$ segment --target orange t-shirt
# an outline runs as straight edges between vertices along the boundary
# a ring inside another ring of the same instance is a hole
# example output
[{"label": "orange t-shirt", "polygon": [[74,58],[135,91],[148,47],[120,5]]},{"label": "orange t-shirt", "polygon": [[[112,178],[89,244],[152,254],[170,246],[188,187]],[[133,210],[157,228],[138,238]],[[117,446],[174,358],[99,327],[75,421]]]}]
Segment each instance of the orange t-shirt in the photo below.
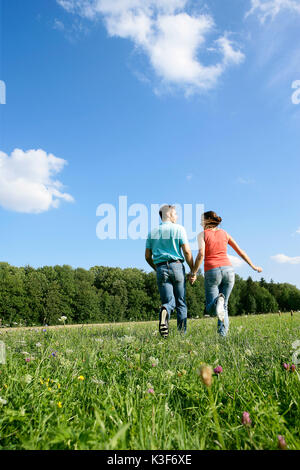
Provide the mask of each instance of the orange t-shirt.
[{"label": "orange t-shirt", "polygon": [[232,265],[228,257],[227,252],[228,239],[229,239],[227,232],[222,229],[214,230],[208,229],[204,231],[205,252],[204,265],[204,270],[205,272],[211,269],[223,266],[230,266]]}]

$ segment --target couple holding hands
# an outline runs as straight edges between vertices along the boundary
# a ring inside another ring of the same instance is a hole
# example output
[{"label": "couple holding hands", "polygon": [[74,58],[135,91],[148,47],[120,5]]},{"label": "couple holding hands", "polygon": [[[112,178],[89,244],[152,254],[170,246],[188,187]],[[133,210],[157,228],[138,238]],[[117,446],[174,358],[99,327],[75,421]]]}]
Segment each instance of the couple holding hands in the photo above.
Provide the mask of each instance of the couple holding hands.
[{"label": "couple holding hands", "polygon": [[201,223],[203,230],[198,236],[199,251],[194,263],[192,254],[184,227],[176,223],[178,218],[175,206],[169,205],[164,205],[159,212],[161,220],[161,224],[149,233],[146,243],[145,259],[152,268],[156,271],[157,283],[162,303],[159,315],[159,331],[162,337],[167,337],[169,332],[169,320],[172,312],[176,307],[177,315],[177,328],[181,333],[186,333],[187,324],[186,287],[186,281],[184,261],[188,264],[190,271],[188,277],[191,285],[196,281],[198,271],[204,259],[204,269],[206,308],[207,313],[218,317],[218,333],[222,336],[226,336],[229,328],[228,307],[228,302],[235,280],[235,273],[227,254],[227,245],[229,244],[243,260],[247,262],[255,271],[262,272],[262,268],[254,265],[248,256],[227,232],[218,227],[222,220],[215,212],[209,211],[202,214]]}]

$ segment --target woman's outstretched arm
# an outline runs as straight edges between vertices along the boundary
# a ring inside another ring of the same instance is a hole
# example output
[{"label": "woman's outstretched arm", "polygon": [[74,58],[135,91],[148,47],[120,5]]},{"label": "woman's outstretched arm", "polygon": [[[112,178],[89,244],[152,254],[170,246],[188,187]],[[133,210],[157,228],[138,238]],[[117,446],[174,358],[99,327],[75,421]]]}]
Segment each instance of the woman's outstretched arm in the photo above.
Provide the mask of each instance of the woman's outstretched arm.
[{"label": "woman's outstretched arm", "polygon": [[228,243],[236,252],[241,258],[251,266],[254,270],[258,272],[262,272],[262,268],[253,264],[251,260],[248,256],[245,251],[242,250],[232,237],[228,234]]}]

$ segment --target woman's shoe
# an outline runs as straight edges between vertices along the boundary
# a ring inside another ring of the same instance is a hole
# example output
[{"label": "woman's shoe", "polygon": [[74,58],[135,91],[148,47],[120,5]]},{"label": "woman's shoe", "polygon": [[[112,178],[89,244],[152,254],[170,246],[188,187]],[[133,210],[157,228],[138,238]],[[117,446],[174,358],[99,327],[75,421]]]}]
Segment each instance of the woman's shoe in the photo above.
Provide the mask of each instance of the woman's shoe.
[{"label": "woman's shoe", "polygon": [[220,293],[217,299],[216,304],[216,313],[218,317],[218,319],[222,322],[224,322],[225,316],[225,310],[224,306],[225,302],[225,298],[224,294]]}]

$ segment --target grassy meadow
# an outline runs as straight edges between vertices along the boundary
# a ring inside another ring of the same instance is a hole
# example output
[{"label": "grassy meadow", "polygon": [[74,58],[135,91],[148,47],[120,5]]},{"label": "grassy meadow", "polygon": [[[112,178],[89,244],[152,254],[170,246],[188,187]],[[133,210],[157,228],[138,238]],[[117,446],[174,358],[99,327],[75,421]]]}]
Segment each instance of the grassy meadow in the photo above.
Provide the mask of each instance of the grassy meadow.
[{"label": "grassy meadow", "polygon": [[[230,330],[227,339],[220,339],[216,331],[217,320],[213,318],[188,320],[188,332],[184,337],[177,333],[175,320],[171,321],[169,338],[163,340],[158,333],[158,322],[115,324],[99,326],[88,325],[71,328],[37,328],[0,330],[0,341],[5,342],[6,364],[0,364],[0,449],[108,449],[153,449],[167,450],[218,449],[242,450],[255,449],[278,449],[278,436],[283,436],[287,449],[300,449],[300,421],[299,410],[300,398],[299,367],[288,370],[283,367],[284,363],[292,365],[295,354],[295,341],[300,340],[300,313],[230,317]],[[222,372],[214,374],[211,387],[205,387],[197,373],[203,362],[214,368],[221,366]],[[249,413],[247,423],[243,418],[243,412]]]}]

